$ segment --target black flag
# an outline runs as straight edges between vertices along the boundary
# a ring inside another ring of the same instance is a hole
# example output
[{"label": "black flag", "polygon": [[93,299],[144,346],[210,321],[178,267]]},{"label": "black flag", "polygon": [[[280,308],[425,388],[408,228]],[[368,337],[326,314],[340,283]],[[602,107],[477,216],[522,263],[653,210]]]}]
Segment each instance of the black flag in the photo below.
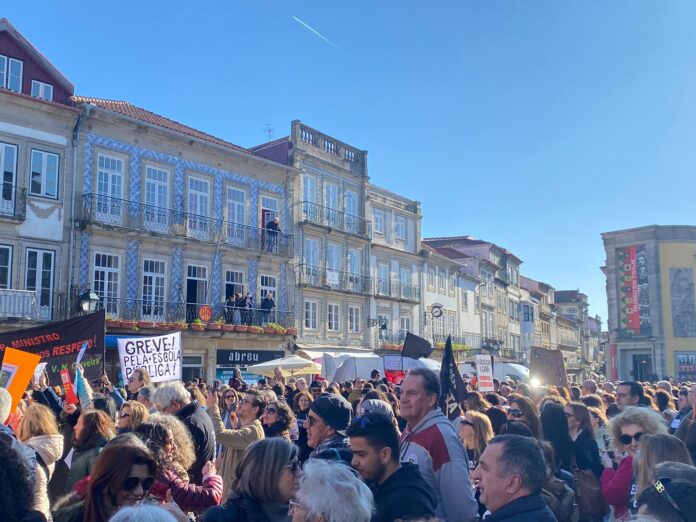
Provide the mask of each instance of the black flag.
[{"label": "black flag", "polygon": [[432,345],[427,340],[420,337],[409,332],[407,333],[402,351],[402,356],[417,359],[423,357],[427,358],[432,351]]},{"label": "black flag", "polygon": [[448,336],[446,343],[441,365],[440,376],[441,396],[439,405],[444,413],[450,420],[454,420],[461,415],[461,410],[458,404],[465,399],[467,395],[467,389],[457,368],[453,353],[451,341],[451,336]]}]

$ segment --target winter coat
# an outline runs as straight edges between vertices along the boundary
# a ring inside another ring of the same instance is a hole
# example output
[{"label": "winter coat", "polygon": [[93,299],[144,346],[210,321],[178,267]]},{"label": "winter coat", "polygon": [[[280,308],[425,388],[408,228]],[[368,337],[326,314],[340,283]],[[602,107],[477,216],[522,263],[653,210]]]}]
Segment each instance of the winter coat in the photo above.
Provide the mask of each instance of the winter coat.
[{"label": "winter coat", "polygon": [[432,489],[423,479],[418,468],[415,464],[405,463],[381,484],[373,488],[376,511],[372,518],[372,522],[392,522],[398,519],[419,518],[429,518],[435,515],[437,499]]},{"label": "winter coat", "polygon": [[489,518],[485,519],[488,522],[559,522],[548,506],[546,506],[541,495],[536,494],[518,498],[506,504],[492,514]]},{"label": "winter coat", "polygon": [[401,438],[400,461],[417,464],[422,476],[434,491],[437,498],[436,516],[449,522],[465,522],[475,519],[478,507],[471,487],[461,487],[469,483],[468,460],[463,446],[456,433],[452,424],[439,408],[431,410],[416,426],[408,425]]},{"label": "winter coat", "polygon": [[234,497],[223,505],[212,508],[205,512],[202,519],[203,522],[271,522],[262,509],[260,501],[247,497]]},{"label": "winter coat", "polygon": [[83,522],[85,507],[84,500],[79,502],[59,509],[53,512],[53,522]]},{"label": "winter coat", "polygon": [[[597,478],[601,476],[603,469],[597,444],[593,437],[591,437],[589,433],[584,431],[580,431],[577,436],[574,442],[576,453],[576,460],[577,458],[578,450],[580,450],[584,453],[588,460],[588,468],[594,473]],[[578,467],[582,468],[578,463]]]},{"label": "winter coat", "polygon": [[615,508],[614,515],[617,520],[628,514],[627,505],[630,495],[633,478],[633,460],[630,455],[626,455],[621,461],[616,471],[610,468],[605,468],[600,479],[602,494],[607,503]]},{"label": "winter coat", "polygon": [[203,409],[199,405],[197,401],[193,401],[178,411],[177,416],[187,427],[192,437],[196,456],[196,460],[190,469],[191,481],[195,483],[201,483],[202,479],[202,469],[207,461],[213,461],[215,458],[215,432],[210,419]]},{"label": "winter coat", "polygon": [[299,458],[301,462],[306,461],[312,450],[308,445],[308,433],[305,425],[309,410],[309,409],[296,412],[296,417],[298,428],[298,438],[295,442],[299,449]]},{"label": "winter coat", "polygon": [[231,484],[235,476],[234,474],[236,466],[241,459],[246,449],[251,443],[264,438],[264,432],[261,422],[257,419],[248,425],[238,429],[225,429],[220,415],[220,411],[217,405],[207,410],[218,441],[223,447],[222,462],[219,470],[223,480],[224,485],[222,495],[223,500],[228,498]]},{"label": "winter coat", "polygon": [[556,517],[559,522],[577,522],[579,515],[575,501],[575,493],[564,481],[555,477],[551,477],[542,488],[541,495],[547,505]]},{"label": "winter coat", "polygon": [[222,497],[223,483],[222,478],[218,475],[208,474],[203,477],[203,482],[201,486],[185,481],[172,470],[161,470],[158,475],[150,493],[162,502],[166,502],[166,490],[171,490],[172,498],[183,512],[201,512],[213,506],[219,505]]},{"label": "winter coat", "polygon": [[[24,442],[36,452],[39,463],[36,468],[36,480],[34,489],[35,493],[33,508],[44,514],[49,521],[51,520],[50,511],[50,503],[47,490],[49,481],[55,468],[55,464],[62,456],[64,439],[62,435],[59,434],[55,435],[45,435],[33,437]],[[39,464],[43,461],[43,465]]]},{"label": "winter coat", "polygon": [[107,442],[106,438],[100,438],[94,445],[88,448],[80,449],[75,449],[73,453],[70,469],[68,473],[65,488],[65,492],[70,492],[75,484],[86,476],[90,475],[96,461]]}]

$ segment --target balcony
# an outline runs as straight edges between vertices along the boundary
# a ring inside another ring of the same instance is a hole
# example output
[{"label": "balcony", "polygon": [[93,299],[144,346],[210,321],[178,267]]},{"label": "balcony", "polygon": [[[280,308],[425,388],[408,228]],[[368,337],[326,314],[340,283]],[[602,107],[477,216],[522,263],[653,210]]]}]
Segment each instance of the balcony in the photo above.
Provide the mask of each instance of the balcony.
[{"label": "balcony", "polygon": [[380,329],[378,341],[379,349],[393,351],[395,350],[402,351],[404,342],[406,336],[406,332],[396,331],[396,332],[389,330]]},{"label": "balcony", "polygon": [[8,322],[13,321],[24,321],[43,322],[67,319],[67,302],[65,294],[46,291],[38,291],[7,289],[0,289],[0,318]]},{"label": "balcony", "polygon": [[370,239],[371,235],[371,223],[366,219],[334,209],[322,206],[306,201],[298,202],[300,215],[299,216],[299,222],[304,223],[309,223]]},{"label": "balcony", "polygon": [[[482,345],[482,339],[480,334],[474,333],[464,333],[464,334],[451,337],[454,350],[479,351]],[[434,334],[433,337],[434,347],[437,348],[444,349],[448,335],[444,334]]]},{"label": "balcony", "polygon": [[9,183],[0,183],[0,218],[7,218],[18,221],[24,221],[26,217],[26,189]]},{"label": "balcony", "polygon": [[87,223],[91,223],[109,227],[135,230],[165,236],[196,240],[212,244],[219,244],[242,249],[273,254],[285,257],[292,257],[294,253],[294,235],[272,231],[208,217],[96,194],[85,194],[83,198],[83,220]]},{"label": "balcony", "polygon": [[326,268],[304,264],[300,264],[299,269],[298,285],[301,285],[335,290],[360,294],[370,294],[372,290],[372,281],[371,277],[363,274],[331,270]]},{"label": "balcony", "polygon": [[409,284],[403,283],[399,280],[394,279],[390,280],[380,279],[375,280],[375,295],[409,301],[420,302],[420,288]]},{"label": "balcony", "polygon": [[107,321],[133,322],[152,325],[192,323],[198,318],[202,306],[209,306],[212,310],[212,315],[208,323],[214,323],[221,320],[223,324],[255,326],[263,326],[269,323],[274,323],[287,328],[295,328],[294,312],[276,310],[268,311],[257,308],[247,309],[237,309],[220,304],[208,305],[193,303],[170,302],[153,300],[102,297],[100,306],[105,310]]}]

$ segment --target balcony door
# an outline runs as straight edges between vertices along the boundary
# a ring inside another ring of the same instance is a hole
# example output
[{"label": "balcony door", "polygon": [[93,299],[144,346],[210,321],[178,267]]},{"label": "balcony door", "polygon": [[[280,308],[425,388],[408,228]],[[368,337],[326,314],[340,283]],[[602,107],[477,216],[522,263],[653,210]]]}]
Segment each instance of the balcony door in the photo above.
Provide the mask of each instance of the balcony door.
[{"label": "balcony door", "polygon": [[346,231],[354,234],[358,232],[357,227],[358,227],[357,218],[358,213],[357,206],[357,194],[353,191],[347,190],[345,197],[345,223]]},{"label": "balcony door", "polygon": [[15,213],[16,177],[17,155],[17,146],[0,143],[0,170],[2,177],[0,180],[1,185],[0,190],[0,214],[13,216]]},{"label": "balcony door", "polygon": [[191,237],[205,240],[209,239],[210,231],[210,223],[209,214],[210,210],[209,181],[190,176],[188,186],[188,232]]},{"label": "balcony door", "polygon": [[302,206],[302,210],[303,214],[302,219],[306,221],[315,222],[318,220],[316,203],[316,177],[306,174],[304,174],[302,178],[302,193],[303,197]]},{"label": "balcony door", "polygon": [[304,246],[304,270],[306,279],[309,284],[317,285],[319,280],[319,240],[306,238]]},{"label": "balcony door", "polygon": [[327,284],[333,288],[340,288],[340,273],[341,255],[342,250],[341,245],[329,243],[327,247]]},{"label": "balcony door", "polygon": [[350,248],[348,251],[348,272],[349,284],[352,291],[357,292],[362,291],[361,280],[361,257],[359,249]]},{"label": "balcony door", "polygon": [[245,245],[246,215],[246,192],[242,190],[232,187],[228,187],[227,192],[227,238],[229,243],[239,245]]},{"label": "balcony door", "polygon": [[193,322],[198,316],[198,311],[199,305],[206,303],[208,278],[207,277],[207,267],[198,265],[187,265],[186,295],[186,318],[187,322]]},{"label": "balcony door", "polygon": [[386,264],[378,264],[378,292],[380,295],[389,296],[389,274],[389,266]]},{"label": "balcony door", "polygon": [[55,253],[52,251],[33,249],[27,249],[25,280],[25,288],[30,291],[34,291],[36,295],[36,302],[40,318],[46,320],[52,319],[52,313],[54,266],[54,259]]},{"label": "balcony door", "polygon": [[168,228],[168,222],[169,218],[168,207],[169,198],[168,189],[169,173],[165,170],[149,166],[146,167],[145,200],[144,224],[147,229],[155,231],[166,232]]},{"label": "balcony door", "polygon": [[119,225],[123,224],[125,206],[123,200],[123,171],[124,165],[122,160],[117,158],[101,154],[98,155],[96,216],[98,220],[105,223],[115,225]]},{"label": "balcony door", "polygon": [[406,268],[400,268],[400,292],[401,298],[411,298],[411,271]]},{"label": "balcony door", "polygon": [[340,223],[339,212],[339,200],[338,196],[339,188],[337,184],[327,182],[325,185],[325,201],[326,225],[333,228],[337,228]]},{"label": "balcony door", "polygon": [[161,322],[169,321],[165,313],[165,287],[166,267],[164,261],[145,259],[143,263],[142,284],[142,307],[141,316],[144,321]]},{"label": "balcony door", "polygon": [[120,256],[116,255],[101,253],[95,253],[94,261],[93,284],[93,290],[99,297],[106,315],[115,318],[121,318],[125,311],[120,305],[119,293],[120,273]]}]

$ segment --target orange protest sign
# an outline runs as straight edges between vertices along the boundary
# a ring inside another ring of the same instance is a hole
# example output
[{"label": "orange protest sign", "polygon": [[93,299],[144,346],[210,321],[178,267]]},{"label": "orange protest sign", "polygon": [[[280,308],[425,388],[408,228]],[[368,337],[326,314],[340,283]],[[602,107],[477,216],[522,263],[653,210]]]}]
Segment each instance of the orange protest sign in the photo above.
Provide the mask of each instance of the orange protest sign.
[{"label": "orange protest sign", "polygon": [[0,372],[0,387],[6,388],[12,397],[12,411],[18,405],[34,373],[36,367],[42,358],[38,355],[11,348],[5,348],[4,355]]}]

